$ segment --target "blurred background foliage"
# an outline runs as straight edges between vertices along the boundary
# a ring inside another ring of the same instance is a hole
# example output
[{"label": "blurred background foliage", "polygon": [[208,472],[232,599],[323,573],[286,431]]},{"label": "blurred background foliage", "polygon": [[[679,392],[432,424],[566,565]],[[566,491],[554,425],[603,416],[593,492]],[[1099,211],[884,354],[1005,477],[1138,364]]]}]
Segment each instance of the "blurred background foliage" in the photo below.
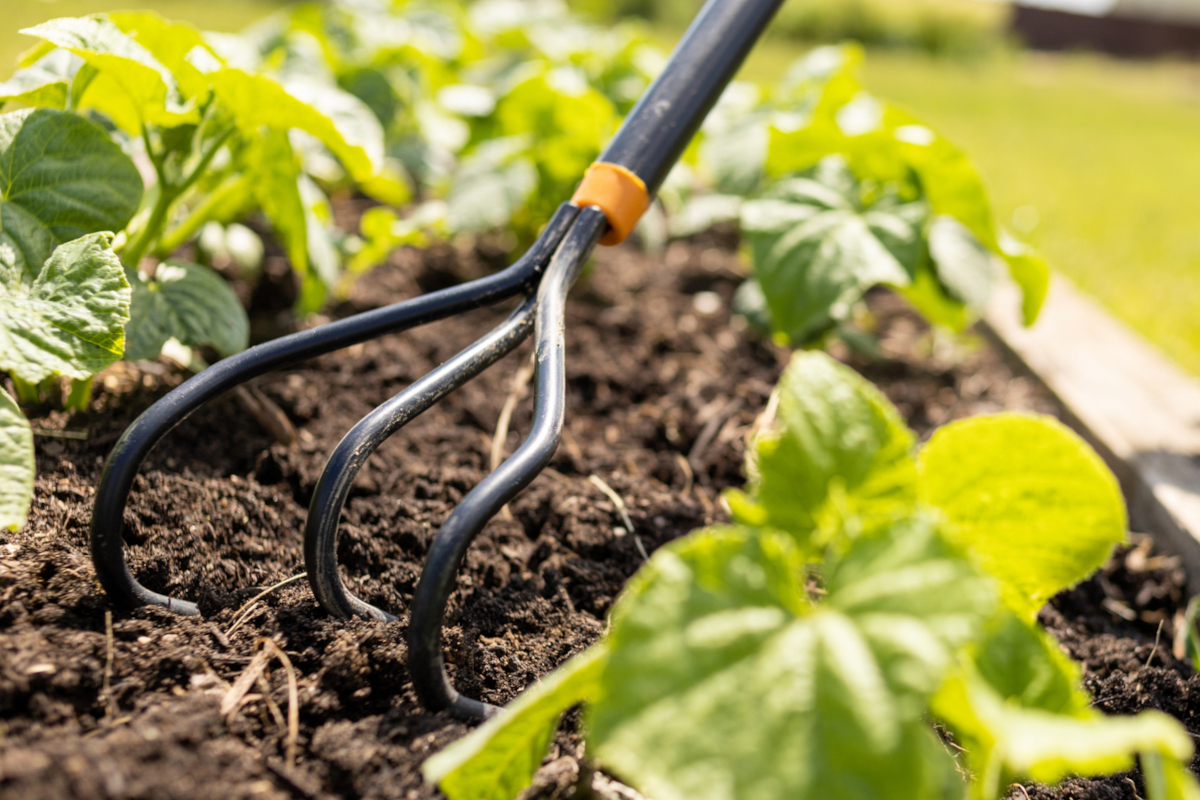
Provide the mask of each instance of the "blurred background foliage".
[{"label": "blurred background foliage", "polygon": [[[1008,5],[980,0],[788,0],[768,37],[753,54],[741,78],[763,84],[777,80],[789,64],[815,44],[853,39],[868,46],[863,78],[868,89],[926,120],[971,155],[991,192],[999,219],[1043,251],[1051,263],[1192,371],[1200,375],[1200,314],[1194,313],[1200,292],[1200,173],[1200,64],[1184,60],[1124,61],[1087,53],[1050,54],[1026,52],[1008,35]],[[0,0],[0,77],[7,77],[18,54],[32,43],[16,30],[52,17],[79,15],[129,6],[147,7],[210,30],[235,31],[283,6],[270,0]],[[698,0],[572,0],[575,10],[607,23],[639,16],[651,40],[668,49],[699,5]],[[573,159],[567,149],[537,163],[543,185],[566,191],[571,178],[556,174]],[[504,132],[471,130],[473,138]],[[505,125],[501,113],[488,124]]]}]

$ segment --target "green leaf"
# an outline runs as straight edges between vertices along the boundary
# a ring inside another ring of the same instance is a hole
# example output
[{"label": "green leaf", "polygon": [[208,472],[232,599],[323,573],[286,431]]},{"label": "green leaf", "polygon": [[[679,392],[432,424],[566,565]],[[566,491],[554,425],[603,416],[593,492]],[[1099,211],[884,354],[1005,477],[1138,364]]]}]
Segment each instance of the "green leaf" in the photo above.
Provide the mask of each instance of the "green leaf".
[{"label": "green leaf", "polygon": [[155,58],[166,67],[176,80],[183,95],[188,98],[207,93],[209,83],[199,69],[192,64],[188,57],[197,58],[197,48],[204,53],[201,57],[219,62],[219,58],[206,43],[201,33],[190,25],[165,19],[153,11],[137,11],[133,12],[115,12],[107,15],[109,20],[122,31],[129,35]]},{"label": "green leaf", "polygon": [[382,263],[394,249],[404,245],[424,246],[428,241],[427,229],[437,226],[438,220],[432,218],[429,212],[438,210],[426,206],[421,208],[411,217],[402,221],[392,209],[377,207],[367,210],[360,219],[360,228],[364,241],[361,247],[349,261],[348,268],[352,273],[361,274]]},{"label": "green leaf", "polygon": [[317,185],[306,175],[301,174],[298,179],[299,195],[304,208],[309,264],[310,271],[328,288],[332,289],[337,283],[341,263],[341,259],[333,240],[334,233],[332,211],[328,199]]},{"label": "green leaf", "polygon": [[0,386],[0,529],[17,530],[25,523],[34,485],[35,463],[33,435],[30,425],[8,392]]},{"label": "green leaf", "polygon": [[125,359],[131,361],[156,359],[167,339],[173,338],[187,346],[196,347],[210,345],[224,357],[245,349],[249,338],[249,321],[240,301],[221,276],[207,267],[182,261],[168,261],[159,265],[153,280],[147,282],[130,269],[128,276],[132,289],[131,318],[126,330],[128,338]]},{"label": "green leaf", "polygon": [[354,96],[336,87],[309,81],[298,81],[285,84],[265,75],[253,74],[237,68],[227,67],[209,73],[208,79],[217,95],[243,128],[251,130],[264,126],[281,130],[296,128],[315,136],[336,156],[355,180],[367,180],[381,169],[383,161],[383,135],[381,126],[370,109]]},{"label": "green leaf", "polygon": [[733,492],[729,495],[736,517],[745,522],[768,525],[791,534],[807,554],[820,556],[820,549],[832,542],[837,529],[830,529],[829,523],[854,517],[879,518],[906,512],[915,501],[916,468],[910,453],[914,439],[894,408],[869,381],[821,352],[797,353],[778,383],[778,404],[774,423],[758,437],[749,455],[750,497]]},{"label": "green leaf", "polygon": [[1050,278],[1050,270],[1045,260],[1037,250],[1016,240],[1002,232],[999,238],[1002,256],[1008,265],[1013,280],[1022,288],[1023,296],[1022,310],[1024,323],[1031,326],[1036,319],[1048,293]]},{"label": "green leaf", "polygon": [[553,735],[563,712],[595,695],[608,651],[601,645],[597,645],[570,659],[535,685],[527,689],[498,715],[425,762],[421,769],[426,780],[437,785],[450,800],[512,800],[527,786],[547,753]]},{"label": "green leaf", "polygon": [[688,199],[669,219],[670,233],[672,237],[686,237],[707,231],[718,223],[739,221],[743,200],[739,196],[716,194],[703,194]]},{"label": "green leaf", "polygon": [[871,200],[840,158],[823,160],[810,177],[786,179],[775,184],[764,199],[747,202],[742,206],[741,225],[750,249],[755,274],[765,293],[776,330],[801,345],[849,317],[854,305],[870,287],[881,283],[901,287],[909,285],[922,255],[921,229],[928,211],[922,202],[901,203],[892,193]]},{"label": "green leaf", "polygon": [[602,689],[589,714],[590,743],[601,764],[656,800],[713,800],[811,797],[896,799],[944,796],[953,785],[949,758],[923,722],[924,709],[957,647],[973,636],[992,602],[987,585],[957,553],[940,539],[928,520],[912,519],[895,525],[879,537],[859,539],[828,573],[826,603],[811,608],[800,583],[801,555],[788,537],[727,528],[704,530],[659,550],[632,581],[614,613]]},{"label": "green leaf", "polygon": [[122,230],[137,210],[142,195],[142,180],[134,164],[98,126],[77,114],[50,109],[25,109],[0,116],[0,226],[28,270],[34,271],[49,258],[55,247],[90,232]]},{"label": "green leaf", "polygon": [[247,160],[247,168],[253,175],[253,192],[264,213],[271,222],[295,270],[303,275],[308,266],[308,234],[304,203],[299,188],[300,167],[285,130],[274,130],[268,132],[255,143]]},{"label": "green leaf", "polygon": [[85,379],[119,359],[125,347],[124,326],[129,319],[130,289],[119,261],[111,249],[113,234],[96,232],[59,246],[31,280],[12,246],[0,241],[0,370],[33,385],[55,374]]},{"label": "green leaf", "polygon": [[563,67],[522,81],[498,102],[494,114],[498,134],[502,136],[530,135],[537,146],[531,153],[544,184],[542,191],[569,193],[615,129],[619,120],[613,105],[606,97],[588,86],[585,79],[572,68]]},{"label": "green leaf", "polygon": [[1069,716],[1086,717],[1090,712],[1090,696],[1080,688],[1082,677],[1079,666],[1066,655],[1057,641],[1031,622],[1021,618],[1004,608],[989,621],[983,639],[973,648],[972,657],[978,676],[1006,702],[1016,703],[1021,706]]},{"label": "green leaf", "polygon": [[1147,800],[1200,800],[1200,785],[1195,777],[1185,766],[1181,760],[1168,754],[1151,752],[1141,754],[1141,765],[1146,787]]},{"label": "green leaf", "polygon": [[928,233],[928,245],[939,282],[956,299],[977,312],[982,311],[988,300],[995,277],[992,254],[967,227],[953,217],[942,215],[934,218]]},{"label": "green leaf", "polygon": [[966,307],[962,301],[952,296],[934,273],[932,264],[928,261],[923,261],[918,266],[911,284],[905,287],[898,287],[897,291],[913,305],[930,322],[947,327],[957,332],[964,330],[969,322]]},{"label": "green leaf", "polygon": [[71,62],[74,57],[66,51],[56,51],[46,55],[29,66],[18,70],[6,81],[0,84],[0,103],[15,102],[34,107],[65,108],[67,104],[69,85],[75,71]]},{"label": "green leaf", "polygon": [[747,196],[757,191],[762,181],[769,142],[769,109],[761,104],[759,88],[753,84],[734,82],[729,85],[705,120],[698,152],[698,163],[710,175],[713,188],[718,193]]},{"label": "green leaf", "polygon": [[[855,73],[862,54],[853,50],[819,49],[810,54],[801,66],[795,90],[779,92],[776,102],[781,107],[770,130],[766,166],[767,175],[778,177],[807,169],[832,153],[844,157],[858,176],[885,183],[891,181],[914,182],[933,214],[954,217],[987,248],[1009,261],[1010,273],[1025,294],[1025,324],[1033,323],[1045,293],[1048,276],[1044,262],[1031,251],[1026,255],[1024,245],[1006,246],[995,224],[987,194],[979,174],[963,152],[913,116],[880,102],[863,91]],[[947,287],[955,280],[941,276]]]},{"label": "green leaf", "polygon": [[950,523],[949,535],[974,556],[981,567],[1000,582],[1005,603],[1020,615],[1030,620],[1051,596],[1088,576],[1104,563],[1114,545],[1123,541],[1127,530],[1124,504],[1116,478],[1085,442],[1060,423],[1048,417],[1002,414],[957,421],[938,430],[921,452],[918,460],[920,500],[941,509]]},{"label": "green leaf", "polygon": [[1134,717],[1107,717],[1088,709],[1072,716],[1024,706],[1004,699],[969,669],[948,681],[935,699],[934,712],[945,720],[966,748],[976,777],[972,795],[979,800],[997,800],[1009,783],[1023,778],[1051,784],[1071,774],[1094,775],[1109,774],[1131,769],[1135,753],[1162,753],[1179,762],[1190,761],[1193,750],[1191,737],[1178,721],[1158,711],[1145,711]]},{"label": "green leaf", "polygon": [[111,118],[115,124],[134,135],[138,135],[145,124],[152,123],[169,127],[199,121],[197,110],[186,104],[174,76],[151,52],[124,32],[104,14],[87,17],[55,19],[21,31],[75,54],[96,70],[97,74],[83,93],[79,106],[94,108]]},{"label": "green leaf", "polygon": [[510,137],[485,142],[463,161],[455,175],[447,199],[447,223],[452,231],[472,233],[492,230],[507,226],[518,210],[523,207],[538,185],[537,169],[526,155],[530,142],[529,137]]}]

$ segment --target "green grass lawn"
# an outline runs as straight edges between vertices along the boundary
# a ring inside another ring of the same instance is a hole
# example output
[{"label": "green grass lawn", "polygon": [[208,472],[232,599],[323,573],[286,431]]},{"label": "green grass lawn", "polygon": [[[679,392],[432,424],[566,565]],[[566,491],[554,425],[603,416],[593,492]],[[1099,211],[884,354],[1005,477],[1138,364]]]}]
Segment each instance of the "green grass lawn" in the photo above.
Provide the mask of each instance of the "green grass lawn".
[{"label": "green grass lawn", "polygon": [[78,16],[101,12],[134,9],[151,9],[168,18],[188,22],[204,29],[225,32],[234,32],[265,16],[283,4],[277,0],[148,0],[10,0],[0,0],[0,79],[6,78],[14,71],[16,58],[37,41],[33,38],[19,34],[19,30],[56,17]]},{"label": "green grass lawn", "polygon": [[[986,180],[1000,219],[1012,229],[1033,229],[1019,232],[1043,250],[1054,266],[1195,374],[1200,374],[1200,65],[1193,63],[1134,63],[1084,55],[1020,54],[967,63],[894,51],[869,53],[863,78],[870,90],[922,117],[970,153]],[[755,52],[742,77],[757,80],[772,79],[803,51],[799,46],[767,41]]]}]

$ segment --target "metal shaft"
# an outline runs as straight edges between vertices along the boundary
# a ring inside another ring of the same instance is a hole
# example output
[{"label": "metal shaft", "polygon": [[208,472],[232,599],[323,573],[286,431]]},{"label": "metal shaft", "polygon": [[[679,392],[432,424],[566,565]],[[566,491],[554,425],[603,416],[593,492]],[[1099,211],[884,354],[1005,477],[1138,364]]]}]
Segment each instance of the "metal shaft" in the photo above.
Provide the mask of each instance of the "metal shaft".
[{"label": "metal shaft", "polygon": [[595,207],[584,208],[560,247],[538,289],[535,339],[536,393],[533,425],[527,438],[513,454],[466,495],[440,529],[431,546],[412,601],[409,632],[409,671],[419,699],[430,710],[448,709],[458,716],[476,720],[496,713],[497,707],[458,694],[445,671],[441,640],[443,619],[457,570],[472,540],[498,510],[537,476],[553,456],[561,437],[565,408],[564,315],[566,295],[607,224],[604,214]]},{"label": "metal shaft", "polygon": [[477,375],[519,345],[533,330],[537,299],[530,297],[502,324],[476,342],[375,409],[348,432],[331,454],[315,487],[306,522],[304,545],[306,571],[316,599],[329,612],[340,617],[363,616],[386,622],[397,620],[395,616],[356,597],[345,587],[339,572],[336,552],[338,521],[353,481],[372,453],[388,438],[451,391]]}]

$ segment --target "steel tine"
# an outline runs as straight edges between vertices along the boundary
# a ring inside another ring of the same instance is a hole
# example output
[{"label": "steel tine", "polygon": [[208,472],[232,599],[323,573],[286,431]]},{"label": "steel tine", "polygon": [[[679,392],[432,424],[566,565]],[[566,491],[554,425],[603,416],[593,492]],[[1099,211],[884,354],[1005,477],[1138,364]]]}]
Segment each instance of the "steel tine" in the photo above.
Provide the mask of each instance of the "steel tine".
[{"label": "steel tine", "polygon": [[556,253],[538,289],[535,338],[536,387],[534,421],[530,433],[515,453],[469,492],[450,515],[431,544],[412,602],[408,635],[409,670],[418,698],[428,710],[447,710],[464,719],[482,719],[496,714],[498,707],[460,695],[445,672],[441,638],[443,619],[456,574],[468,547],[487,522],[549,463],[561,438],[565,409],[564,313],[566,296],[607,224],[606,216],[596,207],[588,207],[583,210]]},{"label": "steel tine", "polygon": [[228,390],[257,376],[357,343],[495,303],[533,289],[563,237],[578,215],[578,208],[564,202],[530,250],[509,268],[493,275],[267,342],[221,361],[185,382],[152,405],[124,432],[107,458],[98,487],[91,525],[90,540],[93,564],[104,590],[115,604],[126,606],[158,605],[183,615],[199,615],[199,608],[193,603],[154,592],[141,585],[130,572],[124,555],[123,527],[125,506],[138,468],[152,449],[168,432],[198,408]]},{"label": "steel tine", "polygon": [[501,325],[378,407],[351,429],[332,452],[317,483],[309,508],[304,537],[305,564],[309,583],[318,602],[330,613],[338,617],[365,616],[384,622],[396,621],[395,616],[356,597],[345,587],[339,572],[336,552],[338,521],[353,481],[373,452],[388,438],[451,391],[465,383],[514,349],[533,332],[537,299],[531,296]]}]

